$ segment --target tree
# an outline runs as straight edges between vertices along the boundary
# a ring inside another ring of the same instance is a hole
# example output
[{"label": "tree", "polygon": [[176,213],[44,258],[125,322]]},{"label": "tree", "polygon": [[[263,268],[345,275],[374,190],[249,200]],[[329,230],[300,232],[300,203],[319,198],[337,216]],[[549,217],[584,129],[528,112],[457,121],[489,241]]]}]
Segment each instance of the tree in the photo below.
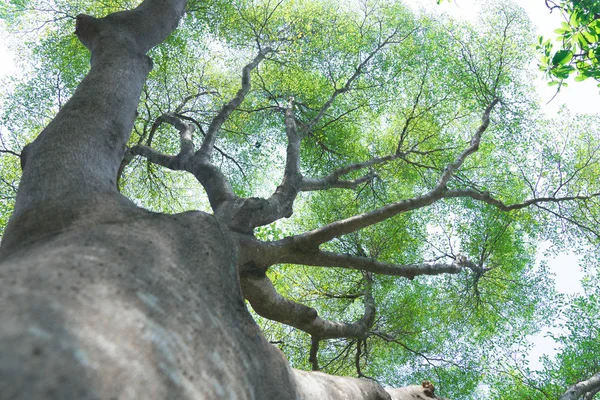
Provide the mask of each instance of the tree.
[{"label": "tree", "polygon": [[494,398],[506,398],[506,393],[512,393],[514,398],[545,399],[554,399],[558,398],[562,400],[577,399],[591,400],[600,390],[598,356],[598,342],[600,338],[600,329],[596,317],[600,304],[598,300],[598,286],[593,284],[595,276],[590,274],[583,281],[583,287],[585,294],[575,296],[571,301],[564,302],[565,306],[561,318],[560,330],[553,335],[560,351],[553,357],[545,357],[543,370],[535,372],[529,370],[523,365],[497,377],[499,381],[495,386]]},{"label": "tree", "polygon": [[594,0],[565,0],[557,1],[547,0],[546,5],[551,12],[560,12],[564,20],[555,32],[559,35],[557,39],[561,44],[559,50],[554,50],[554,45],[550,39],[546,40],[542,37],[539,38],[538,49],[544,53],[540,64],[540,69],[545,72],[552,85],[565,85],[563,81],[576,72],[575,81],[581,81],[591,78],[600,82],[600,49],[598,45],[600,41],[600,3]]},{"label": "tree", "polygon": [[[195,3],[146,0],[133,10],[116,12],[121,4],[15,2],[15,11],[7,17],[16,26],[29,23],[27,10],[51,14],[54,23],[34,48],[44,61],[37,79],[55,76],[54,96],[45,109],[59,110],[35,140],[19,152],[23,170],[13,211],[1,246],[2,321],[2,394],[8,397],[227,398],[404,398],[407,391],[425,396],[433,391],[430,383],[388,392],[373,381],[291,369],[282,354],[266,340],[245,307],[244,297],[260,316],[292,326],[310,335],[309,364],[316,370],[353,350],[355,372],[359,377],[371,374],[367,355],[398,348],[428,362],[429,370],[413,367],[414,376],[435,370],[438,380],[463,374],[452,394],[473,391],[484,373],[474,359],[493,357],[493,351],[534,330],[547,311],[543,303],[550,297],[544,272],[530,269],[537,237],[552,237],[564,223],[574,236],[597,240],[597,131],[581,130],[558,139],[538,130],[521,72],[530,57],[522,52],[531,33],[521,12],[510,4],[489,14],[481,30],[414,16],[400,4],[364,2],[350,9],[322,2]],[[297,290],[284,282],[312,268],[310,278],[320,281],[330,268],[338,268],[336,284],[318,288],[320,297],[351,300],[339,314],[356,322],[334,322],[325,316],[336,314],[331,306],[323,314],[297,300]],[[129,193],[138,202],[159,202],[164,192],[155,185],[166,182],[171,202],[158,208],[173,208],[174,183],[199,181],[213,214],[197,211],[169,214],[146,211],[118,192]],[[9,102],[5,125],[14,130],[37,127],[20,112],[23,103]],[[71,16],[76,14],[76,36],[91,54],[91,68],[73,91],[83,68],[83,50],[66,33]],[[275,174],[265,165],[283,164],[279,185],[268,192]],[[223,45],[224,58],[215,63],[216,43]],[[418,291],[419,296],[398,296],[397,289]],[[435,356],[440,347],[451,347],[448,358]],[[49,97],[29,95],[29,105]],[[290,357],[296,366],[301,358],[292,349]],[[165,170],[184,171],[187,175],[166,175]],[[131,184],[139,177],[149,178],[146,184]],[[288,224],[273,223],[299,214]],[[390,314],[408,309],[407,317]],[[432,330],[443,321],[443,332]]]}]

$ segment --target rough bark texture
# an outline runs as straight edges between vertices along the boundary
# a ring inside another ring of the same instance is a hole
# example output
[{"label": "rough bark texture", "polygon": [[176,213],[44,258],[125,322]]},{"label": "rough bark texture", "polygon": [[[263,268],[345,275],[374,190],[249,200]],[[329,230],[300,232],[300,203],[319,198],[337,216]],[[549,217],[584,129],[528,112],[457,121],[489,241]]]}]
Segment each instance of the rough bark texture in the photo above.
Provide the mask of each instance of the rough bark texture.
[{"label": "rough bark texture", "polygon": [[227,398],[250,399],[294,399],[294,385],[285,359],[265,340],[247,311],[239,290],[232,242],[228,230],[211,216],[200,212],[191,212],[172,216],[150,213],[110,196],[101,198],[80,213],[74,223],[60,232],[16,251],[3,261],[0,271],[0,321],[0,398],[23,399],[216,399]]}]

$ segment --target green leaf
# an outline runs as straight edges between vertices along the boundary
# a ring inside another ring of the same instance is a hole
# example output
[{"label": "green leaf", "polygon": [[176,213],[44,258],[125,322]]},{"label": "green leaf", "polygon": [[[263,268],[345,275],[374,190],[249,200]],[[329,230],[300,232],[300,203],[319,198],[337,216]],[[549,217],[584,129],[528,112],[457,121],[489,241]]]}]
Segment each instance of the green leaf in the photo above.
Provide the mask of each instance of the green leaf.
[{"label": "green leaf", "polygon": [[567,50],[561,50],[557,52],[556,52],[554,56],[553,55],[552,64],[555,65],[564,65],[571,61],[573,57],[573,53],[571,51]]}]

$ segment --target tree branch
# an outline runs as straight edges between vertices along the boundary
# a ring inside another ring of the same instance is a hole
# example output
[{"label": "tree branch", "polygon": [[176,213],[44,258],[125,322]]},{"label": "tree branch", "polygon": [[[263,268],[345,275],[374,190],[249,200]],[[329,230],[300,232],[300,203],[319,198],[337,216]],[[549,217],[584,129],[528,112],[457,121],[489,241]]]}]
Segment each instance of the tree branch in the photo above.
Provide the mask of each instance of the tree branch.
[{"label": "tree branch", "polygon": [[319,370],[318,355],[318,351],[320,343],[320,339],[319,338],[315,336],[311,336],[311,345],[309,355],[309,361],[311,364],[311,368],[314,372]]},{"label": "tree branch", "polygon": [[325,320],[320,317],[315,309],[282,297],[276,290],[269,278],[265,276],[257,276],[246,274],[241,274],[241,284],[243,295],[250,303],[255,312],[263,317],[289,325],[308,333],[312,336],[313,347],[316,341],[334,338],[349,338],[364,339],[373,324],[375,316],[375,303],[371,294],[372,282],[370,276],[366,280],[364,299],[365,313],[359,320],[353,323],[348,323]]},{"label": "tree branch", "polygon": [[[325,104],[321,108],[315,117],[303,126],[303,133],[306,134],[312,130],[316,124],[320,121],[339,95],[349,91],[353,82],[361,75],[363,70],[366,66],[376,54],[390,43],[398,43],[392,39],[399,33],[396,30],[383,41],[379,43],[376,47],[356,68],[354,72],[346,82],[343,87],[335,90]],[[404,40],[414,33],[417,29],[413,29],[406,35],[400,39],[400,42]]]},{"label": "tree branch", "polygon": [[522,202],[508,205],[494,198],[487,192],[482,192],[472,189],[453,189],[445,192],[443,197],[448,198],[467,197],[487,203],[496,207],[503,211],[510,211],[517,210],[542,203],[556,203],[579,200],[585,201],[596,197],[600,197],[600,193],[594,193],[587,196],[579,196],[551,197],[542,197],[530,199]]},{"label": "tree branch", "polygon": [[438,275],[446,273],[458,274],[465,268],[471,268],[472,263],[464,257],[457,257],[452,264],[444,263],[424,263],[400,265],[381,262],[371,258],[346,254],[340,254],[322,250],[315,248],[310,245],[306,246],[296,243],[291,236],[278,241],[270,242],[264,242],[245,236],[241,236],[237,238],[240,245],[239,262],[240,275],[254,271],[265,271],[271,266],[277,264],[291,264],[324,267],[335,267],[365,271],[376,274],[405,277],[409,279],[422,275]]},{"label": "tree branch", "polygon": [[489,125],[490,119],[490,114],[495,105],[500,101],[496,97],[488,106],[484,112],[481,125],[472,138],[469,147],[461,153],[457,159],[446,167],[442,176],[439,181],[437,186],[440,188],[444,188],[456,170],[460,168],[468,156],[469,156],[478,150],[482,136]]},{"label": "tree branch", "polygon": [[[492,109],[499,100],[495,98],[484,112],[481,125],[473,136],[469,147],[461,153],[457,159],[446,167],[443,174],[435,188],[427,193],[422,195],[385,206],[378,209],[342,220],[331,223],[325,226],[300,235],[294,236],[293,240],[300,244],[307,245],[311,244],[316,247],[337,237],[356,231],[385,220],[401,213],[428,206],[445,197],[447,183],[455,171],[460,168],[468,156],[472,154],[478,150],[481,138],[483,134],[489,125],[489,119]],[[361,164],[356,164],[358,169]]]},{"label": "tree branch", "polygon": [[342,180],[338,178],[335,178],[330,175],[322,178],[303,178],[302,182],[301,191],[313,191],[326,190],[335,188],[348,189],[354,189],[364,183],[372,181],[377,175],[373,170],[367,174],[359,178],[352,180]]},{"label": "tree branch", "polygon": [[213,119],[208,129],[204,140],[200,149],[197,153],[201,157],[203,161],[210,161],[217,134],[220,128],[230,115],[243,101],[251,87],[251,79],[250,74],[272,49],[267,47],[259,52],[252,62],[246,65],[242,70],[242,86],[237,93],[235,97],[222,107],[218,114]]},{"label": "tree branch", "polygon": [[588,393],[597,393],[600,389],[600,373],[597,373],[588,379],[577,383],[569,388],[560,398],[560,400],[578,400],[582,397],[588,398]]},{"label": "tree branch", "polygon": [[136,145],[129,150],[129,153],[134,156],[139,155],[147,159],[151,162],[173,170],[181,170],[183,169],[179,158],[175,156],[166,155],[150,147],[142,145]]}]

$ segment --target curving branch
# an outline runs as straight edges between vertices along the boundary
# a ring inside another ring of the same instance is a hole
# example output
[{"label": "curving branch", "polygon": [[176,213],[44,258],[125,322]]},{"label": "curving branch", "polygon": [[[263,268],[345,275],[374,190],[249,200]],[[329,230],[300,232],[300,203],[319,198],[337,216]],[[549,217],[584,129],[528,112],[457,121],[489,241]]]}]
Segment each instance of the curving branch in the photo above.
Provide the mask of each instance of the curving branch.
[{"label": "curving branch", "polygon": [[600,197],[600,193],[595,193],[585,196],[580,195],[576,196],[554,197],[540,197],[527,200],[520,203],[516,203],[508,205],[493,197],[487,192],[482,192],[472,189],[453,189],[445,192],[444,197],[448,198],[457,197],[467,197],[487,203],[496,207],[505,212],[526,208],[532,205],[536,205],[544,203],[558,203],[578,200],[583,201],[590,200],[597,197]]},{"label": "curving branch", "polygon": [[284,174],[281,184],[277,187],[275,191],[268,199],[256,198],[245,199],[240,208],[236,212],[237,217],[231,227],[235,230],[241,232],[249,232],[256,227],[267,225],[281,218],[291,216],[293,212],[293,205],[301,186],[302,178],[300,170],[300,155],[302,136],[298,131],[294,114],[294,99],[290,97],[288,105],[285,111],[285,130],[287,138],[286,159]]},{"label": "curving branch", "polygon": [[250,303],[256,313],[263,317],[289,325],[312,335],[313,346],[318,349],[318,345],[314,343],[324,339],[339,338],[348,338],[365,339],[374,322],[375,316],[375,302],[371,294],[372,286],[372,280],[369,276],[366,280],[364,299],[365,313],[358,321],[351,323],[339,322],[322,319],[315,309],[285,298],[278,293],[269,278],[265,276],[241,275],[240,281],[243,295]]},{"label": "curving branch", "polygon": [[453,175],[462,165],[467,158],[478,150],[482,136],[488,127],[490,122],[490,114],[495,105],[500,101],[496,97],[487,107],[484,112],[482,119],[482,123],[471,140],[470,145],[467,149],[463,151],[455,161],[447,165],[437,185],[438,188],[445,188],[447,183]]},{"label": "curving branch", "polygon": [[405,40],[417,31],[417,27],[398,40],[395,40],[398,33],[395,29],[391,34],[378,44],[372,52],[368,54],[365,58],[356,68],[354,72],[347,80],[343,87],[334,89],[335,90],[327,101],[319,110],[316,116],[303,126],[303,133],[306,134],[310,132],[323,117],[327,111],[333,104],[338,96],[350,90],[354,81],[360,76],[367,65],[381,50],[390,44],[395,43],[399,43]]},{"label": "curving branch", "polygon": [[592,399],[594,395],[600,391],[600,373],[597,373],[588,379],[577,383],[569,388],[560,398],[559,400],[578,400],[582,397],[587,400],[588,399]]},{"label": "curving branch", "polygon": [[293,240],[306,246],[311,245],[316,247],[337,237],[357,231],[366,227],[383,221],[401,213],[421,208],[428,206],[445,197],[447,190],[446,185],[455,172],[462,166],[466,158],[478,150],[482,135],[489,126],[490,118],[490,114],[494,106],[498,103],[499,99],[494,99],[483,112],[482,123],[471,139],[470,146],[459,155],[455,161],[447,165],[443,173],[436,186],[431,190],[425,194],[385,206],[378,209],[342,220],[334,222],[309,232],[293,237]]},{"label": "curving branch", "polygon": [[184,123],[185,118],[173,113],[165,113],[159,117],[156,121],[167,122],[179,130],[180,140],[180,148],[179,152],[176,156],[166,155],[150,147],[142,145],[133,146],[128,152],[130,156],[141,155],[151,162],[173,170],[184,170],[192,173],[205,189],[210,203],[213,210],[217,210],[223,203],[237,199],[231,186],[222,172],[210,162],[204,162],[198,157],[194,156],[194,146],[192,138],[195,125]]},{"label": "curving branch", "polygon": [[331,175],[321,178],[303,178],[302,182],[301,191],[315,191],[326,190],[335,188],[346,189],[354,189],[362,184],[373,181],[372,180],[378,176],[374,171],[370,171],[370,172],[356,179],[350,180],[346,180],[340,179]]},{"label": "curving branch", "polygon": [[318,353],[320,342],[319,338],[315,336],[311,336],[311,345],[309,353],[309,361],[311,364],[311,369],[314,371],[319,371]]},{"label": "curving branch", "polygon": [[250,74],[266,56],[272,49],[268,47],[261,50],[251,63],[247,64],[242,70],[242,86],[238,91],[234,98],[224,105],[218,113],[213,119],[207,131],[201,147],[197,152],[203,161],[210,161],[218,132],[223,124],[231,114],[234,111],[238,108],[251,88],[251,83]]},{"label": "curving branch", "polygon": [[129,153],[131,156],[135,156],[139,155],[145,158],[152,163],[157,164],[169,169],[174,170],[181,170],[182,166],[179,158],[175,156],[166,155],[150,147],[142,145],[136,145],[129,150]]},{"label": "curving branch", "polygon": [[424,151],[414,149],[398,152],[394,154],[381,157],[374,157],[367,161],[351,164],[338,168],[328,175],[320,178],[315,178],[303,177],[302,182],[301,191],[310,191],[325,190],[335,188],[353,189],[362,184],[373,180],[377,175],[374,170],[370,170],[367,174],[353,180],[348,180],[340,179],[345,175],[363,169],[372,167],[378,165],[382,165],[401,159],[410,164],[417,164],[407,159],[408,155],[426,156],[446,150],[442,148]]},{"label": "curving branch", "polygon": [[[293,212],[293,204],[299,192],[303,190],[309,190],[309,186],[316,190],[322,190],[333,187],[348,188],[353,188],[372,179],[372,174],[351,181],[339,180],[340,176],[328,180],[304,180],[300,172],[300,148],[302,140],[322,118],[338,96],[350,90],[353,83],[362,73],[366,66],[378,52],[391,43],[397,43],[396,38],[398,32],[395,31],[377,45],[375,49],[357,66],[352,76],[348,79],[343,87],[335,90],[327,101],[319,110],[316,116],[307,123],[302,123],[299,130],[293,109],[294,99],[290,98],[288,106],[285,111],[285,127],[287,139],[286,164],[282,182],[268,199],[256,198],[249,198],[239,202],[233,211],[235,216],[229,224],[230,228],[238,232],[250,232],[257,227],[267,225],[279,219],[291,216]],[[200,152],[205,158],[204,149],[211,142],[210,135],[210,127]],[[245,84],[243,78],[243,87],[235,98],[245,95],[244,88],[249,89],[250,81]],[[220,115],[226,113],[227,104],[210,126],[217,124]],[[399,40],[404,40],[412,34],[414,30]],[[249,66],[258,64],[260,53],[254,63]],[[265,49],[260,54],[271,50]],[[229,207],[228,212],[233,210]]]}]

